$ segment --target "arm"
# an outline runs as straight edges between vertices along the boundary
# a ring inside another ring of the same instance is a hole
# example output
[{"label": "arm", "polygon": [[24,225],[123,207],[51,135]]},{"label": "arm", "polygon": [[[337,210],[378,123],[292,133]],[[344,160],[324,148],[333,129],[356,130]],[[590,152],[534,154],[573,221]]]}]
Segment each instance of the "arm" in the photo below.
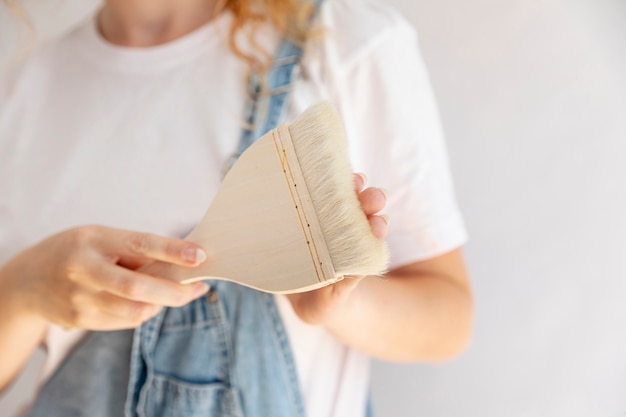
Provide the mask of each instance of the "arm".
[{"label": "arm", "polygon": [[392,270],[385,278],[367,277],[356,286],[340,308],[326,326],[335,336],[347,344],[382,359],[404,361],[422,360],[437,361],[448,359],[460,353],[467,345],[470,338],[473,306],[471,292],[460,248],[437,257]]},{"label": "arm", "polygon": [[20,371],[36,348],[44,339],[48,325],[54,323],[62,326],[92,330],[108,330],[133,328],[158,313],[163,306],[182,306],[207,291],[204,283],[182,285],[165,278],[154,276],[138,270],[159,261],[193,268],[207,258],[194,243],[142,233],[95,226],[83,226],[56,234],[19,253],[0,268],[0,358],[11,358],[0,362],[0,391],[4,390]]},{"label": "arm", "polygon": [[[437,361],[448,359],[460,353],[469,342],[473,312],[473,304],[469,280],[460,249],[456,249],[437,257],[403,266],[390,271],[385,277],[349,277],[333,285],[306,293],[288,295],[294,310],[302,320],[311,324],[323,325],[339,339],[348,345],[382,359],[402,361],[422,360]],[[362,177],[355,177],[356,188],[364,212],[368,216],[373,233],[381,239],[387,232],[387,223],[383,217],[375,215],[385,204],[385,194],[378,189],[370,188],[360,191],[364,182]]]},{"label": "arm", "polygon": [[19,300],[11,295],[6,289],[6,278],[3,274],[4,268],[0,272],[0,336],[0,357],[4,358],[0,363],[0,393],[9,386],[10,382],[17,376],[35,350],[43,341],[48,324],[44,319],[28,313]]},{"label": "arm", "polygon": [[349,345],[381,359],[399,361],[443,361],[458,355],[467,345],[470,339],[473,310],[472,295],[460,248],[428,260],[413,263],[393,270],[384,277],[348,277],[338,283],[312,292],[288,296],[296,313],[306,322],[324,326],[340,340]]}]

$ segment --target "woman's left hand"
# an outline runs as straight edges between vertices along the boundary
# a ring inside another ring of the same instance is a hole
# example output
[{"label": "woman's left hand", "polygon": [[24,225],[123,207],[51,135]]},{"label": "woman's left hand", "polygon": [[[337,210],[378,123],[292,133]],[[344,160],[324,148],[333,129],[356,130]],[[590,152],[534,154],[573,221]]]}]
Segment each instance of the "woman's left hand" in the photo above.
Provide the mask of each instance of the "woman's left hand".
[{"label": "woman's left hand", "polygon": [[[312,291],[287,295],[296,314],[304,321],[310,324],[323,325],[329,321],[345,304],[351,293],[365,276],[349,276],[334,284]],[[364,189],[366,178],[361,174],[354,174],[355,189],[362,208],[368,219],[372,232],[377,238],[382,239],[386,235],[388,219],[383,215],[377,215],[384,207],[386,203],[386,192],[382,189],[373,187]]]}]

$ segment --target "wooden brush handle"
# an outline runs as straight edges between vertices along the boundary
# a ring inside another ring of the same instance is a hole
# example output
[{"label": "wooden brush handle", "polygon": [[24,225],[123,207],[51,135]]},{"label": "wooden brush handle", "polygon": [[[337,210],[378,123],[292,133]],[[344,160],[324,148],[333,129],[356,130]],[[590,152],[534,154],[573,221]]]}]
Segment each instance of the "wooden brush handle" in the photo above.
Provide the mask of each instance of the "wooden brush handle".
[{"label": "wooden brush handle", "polygon": [[211,258],[205,265],[190,269],[171,266],[167,272],[170,277],[185,283],[209,277],[229,280],[264,291],[281,293],[298,292],[327,285],[341,278],[336,276],[315,212],[312,205],[286,125],[282,125],[277,129],[271,131],[255,142],[238,160],[225,178],[213,202],[203,218],[187,238],[208,250]]}]

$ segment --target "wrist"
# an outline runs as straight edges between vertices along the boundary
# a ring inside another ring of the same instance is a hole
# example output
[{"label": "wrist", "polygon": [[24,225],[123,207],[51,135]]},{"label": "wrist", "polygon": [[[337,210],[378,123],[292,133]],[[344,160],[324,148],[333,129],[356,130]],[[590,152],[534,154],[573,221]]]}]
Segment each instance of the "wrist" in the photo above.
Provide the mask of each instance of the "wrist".
[{"label": "wrist", "polygon": [[353,323],[353,318],[358,317],[363,306],[363,300],[361,288],[365,284],[366,277],[345,277],[346,285],[341,290],[342,293],[336,303],[332,312],[322,324],[328,331],[336,335],[343,332],[345,325],[351,326]]},{"label": "wrist", "polygon": [[28,291],[25,285],[21,285],[20,281],[22,274],[19,273],[16,265],[19,260],[14,258],[0,268],[0,310],[4,316],[23,322],[27,321],[30,326],[34,329],[43,329],[47,328],[48,322],[42,315],[38,313],[32,298],[32,294]]},{"label": "wrist", "polygon": [[346,325],[351,327],[353,324],[353,317],[358,316],[361,304],[361,301],[358,292],[355,288],[350,291],[349,294],[344,295],[343,299],[334,307],[332,314],[322,325],[331,333],[339,336],[344,330]]},{"label": "wrist", "polygon": [[373,329],[373,324],[386,315],[386,311],[380,311],[388,304],[393,304],[393,300],[386,295],[385,291],[380,290],[387,285],[381,285],[382,278],[378,276],[364,276],[356,278],[356,284],[349,288],[345,298],[331,319],[323,326],[339,340],[352,347],[371,353],[362,342],[366,335],[377,338]]}]

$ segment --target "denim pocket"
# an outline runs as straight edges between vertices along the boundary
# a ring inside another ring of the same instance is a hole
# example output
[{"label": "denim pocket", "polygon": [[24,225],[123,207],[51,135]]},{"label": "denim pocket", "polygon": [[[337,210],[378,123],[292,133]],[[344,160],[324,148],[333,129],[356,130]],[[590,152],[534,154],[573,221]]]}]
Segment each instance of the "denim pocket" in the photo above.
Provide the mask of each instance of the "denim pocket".
[{"label": "denim pocket", "polygon": [[229,356],[230,346],[227,326],[222,307],[219,301],[209,301],[204,297],[180,308],[172,308],[168,309],[163,319],[153,354],[152,369],[154,374],[173,378],[180,381],[195,384],[222,383],[229,384],[230,365]]},{"label": "denim pocket", "polygon": [[200,384],[187,382],[160,375],[156,375],[151,378],[145,400],[145,417],[152,417],[243,417],[243,414],[237,390],[225,384],[217,383]]}]

